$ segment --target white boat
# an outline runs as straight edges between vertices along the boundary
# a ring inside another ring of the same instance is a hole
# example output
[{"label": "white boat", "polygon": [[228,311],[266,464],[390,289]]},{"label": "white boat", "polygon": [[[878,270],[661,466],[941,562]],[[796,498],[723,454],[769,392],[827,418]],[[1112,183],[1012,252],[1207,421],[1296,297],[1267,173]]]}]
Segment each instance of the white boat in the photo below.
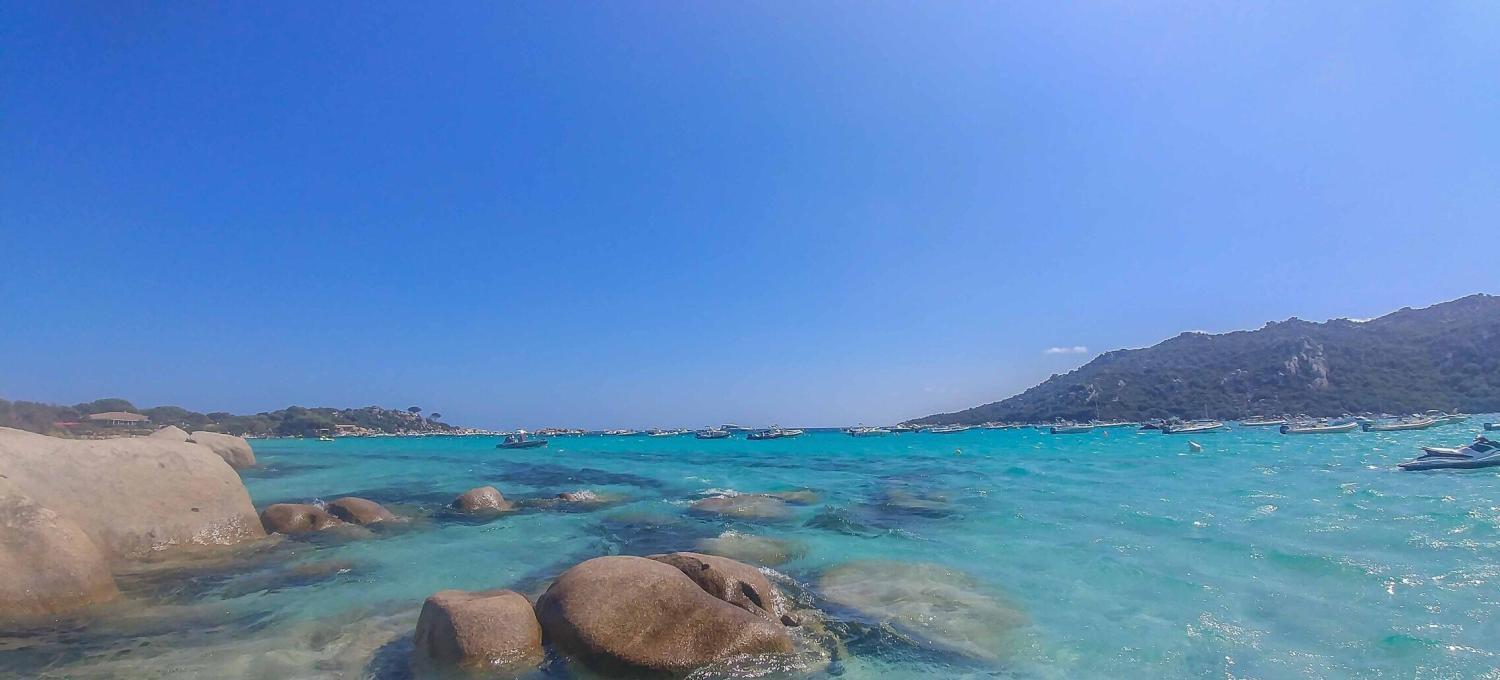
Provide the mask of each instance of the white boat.
[{"label": "white boat", "polygon": [[891,434],[891,430],[878,427],[859,426],[846,430],[847,434],[856,437],[872,437],[883,436]]},{"label": "white boat", "polygon": [[1161,426],[1160,431],[1164,434],[1190,434],[1210,432],[1225,429],[1226,425],[1220,421],[1194,421],[1186,423],[1172,424],[1165,424]]},{"label": "white boat", "polygon": [[1492,431],[1500,429],[1500,426],[1498,426],[1494,423],[1484,423],[1482,428],[1486,431]]},{"label": "white boat", "polygon": [[796,437],[804,434],[804,430],[800,429],[786,429],[781,431],[781,438],[787,438]]},{"label": "white boat", "polygon": [[1256,417],[1247,419],[1240,421],[1240,425],[1248,427],[1278,427],[1289,423],[1285,418]]},{"label": "white boat", "polygon": [[958,425],[950,425],[938,426],[927,429],[926,432],[937,434],[947,434],[963,432],[974,428],[972,425]]},{"label": "white boat", "polygon": [[1091,424],[1060,423],[1049,428],[1050,434],[1065,434],[1086,433],[1094,430],[1095,426]]},{"label": "white boat", "polygon": [[1360,426],[1356,420],[1344,423],[1336,424],[1324,422],[1289,423],[1280,427],[1280,433],[1285,434],[1323,434],[1352,432]]},{"label": "white boat", "polygon": [[1423,456],[1398,464],[1402,469],[1412,471],[1435,469],[1473,469],[1500,465],[1500,445],[1480,435],[1466,447],[1456,448],[1423,447]]},{"label": "white boat", "polygon": [[1446,413],[1436,410],[1429,410],[1424,414],[1428,417],[1434,418],[1437,422],[1437,425],[1455,424],[1467,421],[1470,416],[1456,412],[1452,413]]},{"label": "white boat", "polygon": [[708,428],[710,429],[701,430],[695,433],[696,439],[723,439],[731,437],[731,432],[726,429],[718,428]]},{"label": "white boat", "polygon": [[1376,422],[1366,421],[1361,426],[1364,432],[1384,432],[1418,430],[1422,430],[1432,427],[1439,423],[1436,419],[1428,417],[1418,417],[1386,422]]}]

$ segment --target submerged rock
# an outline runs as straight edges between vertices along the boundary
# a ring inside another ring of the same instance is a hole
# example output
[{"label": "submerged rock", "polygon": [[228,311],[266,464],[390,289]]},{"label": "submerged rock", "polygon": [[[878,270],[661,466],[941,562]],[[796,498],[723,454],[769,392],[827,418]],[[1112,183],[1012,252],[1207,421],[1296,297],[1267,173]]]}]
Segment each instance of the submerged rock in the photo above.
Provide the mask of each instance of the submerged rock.
[{"label": "submerged rock", "polygon": [[727,531],[716,537],[700,539],[695,545],[698,551],[742,561],[771,567],[778,566],[805,554],[806,549],[804,545],[797,542],[762,536]]},{"label": "submerged rock", "polygon": [[983,660],[992,660],[1005,656],[1014,645],[1014,631],[1025,623],[1025,617],[1018,611],[988,594],[969,575],[938,564],[877,561],[857,561],[843,564],[826,571],[819,580],[819,590],[828,601],[854,610],[878,623],[891,625],[901,632],[940,649]]},{"label": "submerged rock", "polygon": [[269,506],[261,512],[260,519],[266,531],[288,535],[305,534],[343,525],[343,521],[323,509],[311,504],[293,504],[281,503]]},{"label": "submerged rock", "polygon": [[414,640],[417,660],[439,666],[456,666],[493,672],[520,671],[538,665],[542,659],[542,633],[531,604],[524,596],[509,590],[477,592],[446,590],[434,594],[425,601],[418,619]]},{"label": "submerged rock", "polygon": [[474,488],[458,496],[449,506],[461,512],[478,514],[508,512],[514,508],[493,485]]},{"label": "submerged rock", "polygon": [[343,497],[327,504],[327,512],[342,521],[358,525],[366,525],[396,519],[395,515],[376,502],[356,497]]},{"label": "submerged rock", "polygon": [[859,520],[848,510],[844,508],[824,508],[804,523],[804,527],[821,529],[858,537],[869,538],[884,535],[884,531],[871,526]]},{"label": "submerged rock", "polygon": [[779,499],[794,505],[811,505],[820,502],[820,496],[814,491],[804,489],[802,490],[783,491],[770,493],[766,495]]},{"label": "submerged rock", "polygon": [[236,471],[204,446],[147,437],[87,441],[62,439],[0,427],[0,469],[20,492],[83,530],[108,559],[139,557],[186,546],[227,545],[265,536],[247,492]]},{"label": "submerged rock", "polygon": [[162,439],[179,442],[184,442],[188,441],[189,435],[187,432],[176,426],[170,425],[159,429],[147,436],[151,438]]},{"label": "submerged rock", "polygon": [[952,502],[947,495],[933,492],[914,492],[899,488],[894,487],[883,490],[878,499],[878,506],[884,509],[906,514],[937,518],[944,518],[955,514],[956,510]]},{"label": "submerged rock", "polygon": [[792,643],[784,627],[765,616],[712,595],[676,566],[641,557],[613,556],[590,559],[564,572],[538,601],[536,611],[549,642],[598,672],[631,674],[646,673],[681,674],[733,656],[770,653],[784,654],[792,652]]},{"label": "submerged rock", "polygon": [[55,615],[116,599],[119,593],[104,556],[96,545],[80,527],[25,495],[8,479],[0,477],[0,620],[20,619]]},{"label": "submerged rock", "polygon": [[741,494],[730,496],[718,496],[702,499],[688,506],[690,511],[701,514],[708,514],[737,519],[764,520],[783,520],[790,517],[791,512],[785,501],[771,496],[758,494]]},{"label": "submerged rock", "polygon": [[256,462],[253,452],[248,442],[241,437],[219,433],[204,431],[194,431],[186,441],[204,446],[212,450],[234,468],[241,469],[255,466]]}]

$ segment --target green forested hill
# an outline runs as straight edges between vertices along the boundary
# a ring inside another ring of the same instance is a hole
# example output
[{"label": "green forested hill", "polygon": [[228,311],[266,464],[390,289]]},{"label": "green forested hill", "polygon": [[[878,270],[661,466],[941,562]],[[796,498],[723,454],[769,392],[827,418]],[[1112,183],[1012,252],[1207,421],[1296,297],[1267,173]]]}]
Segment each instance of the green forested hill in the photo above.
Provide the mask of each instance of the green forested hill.
[{"label": "green forested hill", "polygon": [[1149,348],[1111,351],[1064,375],[1057,375],[1014,397],[962,411],[917,419],[926,423],[973,423],[989,421],[1039,422],[1055,419],[1142,419],[1173,416],[1235,418],[1261,414],[1306,413],[1316,415],[1368,412],[1404,413],[1436,408],[1481,412],[1500,411],[1500,297],[1479,294],[1421,309],[1408,308],[1362,323],[1339,318],[1321,324],[1297,319],[1268,323],[1262,329],[1221,334],[1184,333]]}]

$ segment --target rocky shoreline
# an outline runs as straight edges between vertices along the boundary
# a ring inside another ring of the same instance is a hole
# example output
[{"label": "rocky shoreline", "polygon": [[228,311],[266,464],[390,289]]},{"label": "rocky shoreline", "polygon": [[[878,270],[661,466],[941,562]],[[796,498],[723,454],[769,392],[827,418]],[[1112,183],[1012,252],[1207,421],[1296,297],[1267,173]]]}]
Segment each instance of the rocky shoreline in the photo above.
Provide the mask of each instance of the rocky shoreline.
[{"label": "rocky shoreline", "polygon": [[[653,554],[589,556],[537,581],[497,583],[485,591],[441,590],[426,598],[402,645],[381,647],[381,662],[405,668],[402,674],[439,677],[482,670],[487,677],[511,677],[560,669],[608,677],[683,676],[705,669],[751,675],[773,668],[795,675],[824,672],[839,659],[849,633],[848,624],[832,625],[829,607],[934,649],[979,661],[993,661],[1024,617],[957,573],[936,565],[854,561],[838,565],[813,584],[796,584],[772,569],[808,551],[797,541],[728,530]],[[589,512],[630,501],[622,496],[585,489],[513,500],[493,486],[477,486],[438,508],[390,507],[356,495],[315,502],[278,502],[255,509],[237,471],[255,469],[254,455],[243,438],[165,428],[148,436],[83,442],[0,428],[0,565],[10,577],[0,587],[0,619],[22,628],[81,617],[109,620],[143,579],[174,578],[151,565],[176,559],[194,569],[226,573],[257,569],[322,542],[362,541],[397,532],[426,531],[437,521],[489,525],[516,513]],[[792,507],[818,504],[819,494],[806,489],[761,493],[728,493],[683,501],[687,515],[742,526],[746,522],[771,526],[787,520]],[[268,571],[262,579],[314,582],[347,573],[356,566],[337,561],[315,560]],[[888,502],[927,511],[940,500],[900,497]]]}]

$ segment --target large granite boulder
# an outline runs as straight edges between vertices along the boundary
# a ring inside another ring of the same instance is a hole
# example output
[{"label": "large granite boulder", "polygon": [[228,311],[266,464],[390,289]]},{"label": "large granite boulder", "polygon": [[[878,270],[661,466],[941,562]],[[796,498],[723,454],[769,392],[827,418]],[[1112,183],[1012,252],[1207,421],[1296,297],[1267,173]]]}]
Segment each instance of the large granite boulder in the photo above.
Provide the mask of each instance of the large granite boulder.
[{"label": "large granite boulder", "polygon": [[642,557],[610,556],[586,560],[563,573],[538,601],[536,609],[541,626],[552,644],[594,670],[608,674],[683,674],[715,662],[739,655],[792,652],[792,643],[784,627],[761,613],[750,611],[709,593],[677,566]]},{"label": "large granite boulder", "polygon": [[265,536],[245,488],[237,473],[221,458],[202,446],[146,437],[86,441],[62,439],[0,427],[0,474],[8,478],[20,492],[79,527],[109,559],[135,557],[154,552],[191,546],[232,544]]},{"label": "large granite boulder", "polygon": [[253,467],[256,463],[253,452],[248,442],[242,437],[206,431],[195,431],[189,437],[187,441],[208,447],[221,457],[234,468],[239,469]]},{"label": "large granite boulder", "polygon": [[854,561],[826,570],[819,580],[819,590],[828,601],[856,610],[876,623],[886,625],[937,648],[983,660],[995,660],[1010,653],[1016,644],[1015,633],[1026,622],[1023,614],[991,594],[971,577],[957,570],[939,564],[880,561]]},{"label": "large granite boulder", "polygon": [[542,659],[542,633],[531,604],[524,596],[509,590],[478,592],[448,590],[435,593],[425,601],[418,619],[414,640],[418,661],[437,666],[455,666],[492,672],[517,672],[538,665]]},{"label": "large granite boulder", "polygon": [[147,436],[151,438],[164,439],[171,441],[182,442],[188,441],[190,435],[187,432],[176,426],[170,425],[159,429]]},{"label": "large granite boulder", "polygon": [[507,512],[513,509],[513,505],[493,486],[485,486],[472,489],[458,496],[449,506],[463,513],[481,514]]},{"label": "large granite boulder", "polygon": [[327,504],[327,512],[340,520],[351,524],[366,525],[396,519],[396,516],[378,503],[370,500],[357,497],[343,497]]},{"label": "large granite boulder", "polygon": [[280,503],[269,506],[263,510],[260,516],[261,523],[266,531],[288,535],[304,534],[319,531],[344,524],[338,517],[314,505],[308,504],[298,504]]},{"label": "large granite boulder", "polygon": [[50,616],[115,599],[119,594],[104,555],[81,528],[27,496],[10,480],[0,477],[0,621]]},{"label": "large granite boulder", "polygon": [[727,518],[747,520],[783,520],[789,518],[791,514],[786,501],[772,496],[759,494],[740,494],[738,495],[709,497],[695,502],[689,506],[689,511],[697,514],[714,515]]},{"label": "large granite boulder", "polygon": [[779,596],[766,577],[754,567],[728,558],[691,552],[677,552],[668,554],[652,555],[650,559],[676,567],[710,595],[750,612],[778,622],[785,607],[779,600]]}]

